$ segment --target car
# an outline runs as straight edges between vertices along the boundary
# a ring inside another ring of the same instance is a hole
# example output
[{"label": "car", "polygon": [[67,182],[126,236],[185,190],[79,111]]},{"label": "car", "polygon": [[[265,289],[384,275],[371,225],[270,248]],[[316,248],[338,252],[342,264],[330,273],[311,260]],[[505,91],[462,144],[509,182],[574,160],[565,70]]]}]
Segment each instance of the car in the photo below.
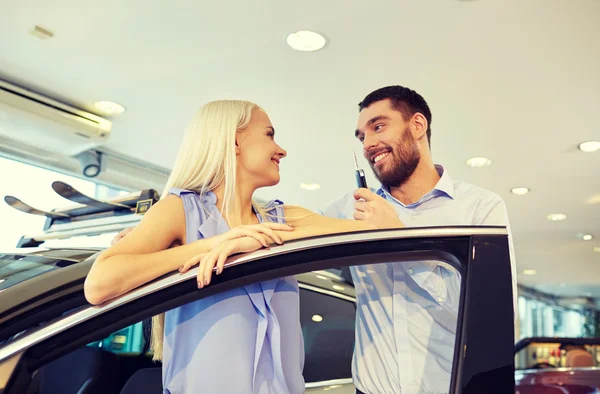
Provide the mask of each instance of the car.
[{"label": "car", "polygon": [[598,367],[600,359],[600,338],[573,338],[551,337],[535,337],[521,340],[515,345],[516,367],[515,378],[518,389],[525,394],[564,394],[591,394],[600,392],[600,371]]},{"label": "car", "polygon": [[[448,392],[454,394],[515,393],[514,320],[512,285],[507,229],[503,227],[463,226],[379,230],[331,235],[299,240],[229,258],[222,274],[214,277],[209,286],[198,290],[196,282],[197,268],[185,273],[173,272],[98,306],[90,305],[84,297],[83,284],[89,270],[102,248],[48,247],[43,241],[57,236],[52,225],[46,225],[45,234],[24,237],[19,249],[0,255],[0,394],[97,393],[162,393],[160,364],[152,362],[148,344],[149,332],[148,320],[155,315],[195,300],[256,282],[294,275],[300,286],[301,320],[306,352],[304,372],[307,393],[354,394],[351,376],[351,360],[354,346],[355,296],[348,268],[355,265],[412,264],[416,261],[429,262],[459,274],[461,290],[459,299],[451,300],[452,313],[458,312],[451,380]],[[76,222],[78,235],[97,234],[99,229]]]}]

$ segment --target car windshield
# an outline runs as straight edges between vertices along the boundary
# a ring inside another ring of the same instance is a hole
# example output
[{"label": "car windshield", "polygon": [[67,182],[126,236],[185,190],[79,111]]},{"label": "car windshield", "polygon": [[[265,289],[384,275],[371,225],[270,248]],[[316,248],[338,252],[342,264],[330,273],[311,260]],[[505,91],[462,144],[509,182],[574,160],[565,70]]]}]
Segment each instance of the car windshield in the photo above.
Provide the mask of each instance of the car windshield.
[{"label": "car windshield", "polygon": [[42,250],[31,253],[22,254],[18,253],[6,253],[0,254],[0,292],[1,292],[12,286],[48,272],[58,269],[80,262],[95,253],[96,250]]}]

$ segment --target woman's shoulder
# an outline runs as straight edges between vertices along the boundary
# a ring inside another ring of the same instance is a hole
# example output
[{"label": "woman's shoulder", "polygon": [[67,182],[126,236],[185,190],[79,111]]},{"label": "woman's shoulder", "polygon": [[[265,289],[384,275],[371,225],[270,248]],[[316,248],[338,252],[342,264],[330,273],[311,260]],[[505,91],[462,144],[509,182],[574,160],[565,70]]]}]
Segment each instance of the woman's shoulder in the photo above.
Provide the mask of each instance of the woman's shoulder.
[{"label": "woman's shoulder", "polygon": [[172,196],[171,195],[179,197],[183,197],[183,196],[188,194],[195,195],[199,195],[196,191],[180,188],[175,187],[171,187],[168,192],[168,196]]},{"label": "woman's shoulder", "polygon": [[184,213],[185,211],[183,201],[178,197],[174,195],[167,195],[154,204],[144,215],[144,221],[153,223],[158,226],[162,226],[166,217],[171,222],[184,221]]},{"label": "woman's shoulder", "polygon": [[199,202],[203,204],[217,204],[217,198],[215,194],[211,191],[202,194],[197,191],[193,190],[173,187],[169,189],[168,196],[178,197],[180,199],[186,201],[195,201]]}]

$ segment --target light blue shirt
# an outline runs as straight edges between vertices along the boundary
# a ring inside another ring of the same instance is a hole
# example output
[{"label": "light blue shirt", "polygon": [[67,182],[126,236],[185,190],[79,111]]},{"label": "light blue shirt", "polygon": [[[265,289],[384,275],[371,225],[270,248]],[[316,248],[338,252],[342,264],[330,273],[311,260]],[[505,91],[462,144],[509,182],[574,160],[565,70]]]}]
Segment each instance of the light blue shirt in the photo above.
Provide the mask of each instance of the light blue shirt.
[{"label": "light blue shirt", "polygon": [[[279,279],[265,281],[234,289],[187,304],[167,312],[165,316],[165,329],[163,353],[163,394],[211,393],[276,394],[286,393],[295,394],[304,393],[305,384],[302,374],[304,362],[304,350],[302,332],[299,317],[299,288],[295,277],[287,277]],[[186,242],[190,243],[202,238],[213,236],[230,230],[216,206],[217,199],[213,192],[202,195],[186,190],[174,189],[170,192],[179,196],[183,202],[186,218]],[[273,201],[265,206],[266,213],[280,222],[284,222],[283,204],[279,201]],[[262,223],[263,218],[257,215]]]},{"label": "light blue shirt", "polygon": [[[367,265],[351,267],[357,298],[356,341],[352,367],[354,383],[358,389],[366,393],[395,394],[428,394],[447,393],[449,389],[453,357],[460,292],[460,277],[458,272],[434,262],[420,262]],[[496,225],[509,226],[508,218],[504,202],[497,194],[473,185],[458,181],[453,181],[442,166],[436,166],[440,179],[436,186],[415,203],[405,205],[391,195],[385,187],[373,191],[391,203],[397,211],[399,219],[408,227],[467,225]],[[326,216],[353,219],[355,200],[351,191],[320,212]],[[516,276],[511,237],[509,236],[513,282],[513,291],[516,296]]]}]

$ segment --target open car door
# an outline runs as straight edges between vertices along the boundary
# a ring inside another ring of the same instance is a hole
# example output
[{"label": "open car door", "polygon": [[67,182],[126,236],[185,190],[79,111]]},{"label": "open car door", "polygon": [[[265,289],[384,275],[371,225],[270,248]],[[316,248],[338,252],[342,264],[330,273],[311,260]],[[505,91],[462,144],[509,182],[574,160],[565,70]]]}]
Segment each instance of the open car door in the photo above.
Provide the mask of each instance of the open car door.
[{"label": "open car door", "polygon": [[[199,290],[196,284],[197,268],[183,274],[170,274],[100,306],[83,305],[32,326],[5,342],[0,348],[0,394],[37,393],[32,386],[43,369],[49,379],[48,366],[57,360],[68,360],[67,356],[124,328],[189,302],[257,282],[318,271],[338,272],[354,266],[383,267],[387,269],[408,268],[416,262],[428,262],[456,275],[460,295],[445,312],[454,313],[455,339],[448,392],[455,394],[499,394],[514,393],[514,313],[510,261],[506,228],[498,227],[439,227],[435,228],[415,228],[334,235],[301,240],[230,259],[221,275],[214,276],[209,286]],[[354,393],[354,386],[349,378],[330,381],[306,381],[307,392]],[[304,369],[325,370],[332,367],[331,361],[312,357]],[[62,383],[74,378],[67,364],[52,373],[64,375],[56,377]],[[328,285],[333,293],[343,285],[326,282],[320,287],[319,294],[326,294]],[[112,388],[116,394],[123,393],[125,380],[122,376]],[[328,346],[330,352],[348,352],[348,349],[336,349],[332,342],[325,342],[317,346]],[[324,311],[314,324],[327,324],[329,316]],[[73,297],[83,297],[83,290],[81,286],[70,293]],[[82,263],[91,267],[91,260]],[[346,286],[353,286],[349,277]],[[343,370],[350,367],[335,365]],[[162,387],[154,387],[159,393]],[[337,360],[348,360],[340,356]]]}]

